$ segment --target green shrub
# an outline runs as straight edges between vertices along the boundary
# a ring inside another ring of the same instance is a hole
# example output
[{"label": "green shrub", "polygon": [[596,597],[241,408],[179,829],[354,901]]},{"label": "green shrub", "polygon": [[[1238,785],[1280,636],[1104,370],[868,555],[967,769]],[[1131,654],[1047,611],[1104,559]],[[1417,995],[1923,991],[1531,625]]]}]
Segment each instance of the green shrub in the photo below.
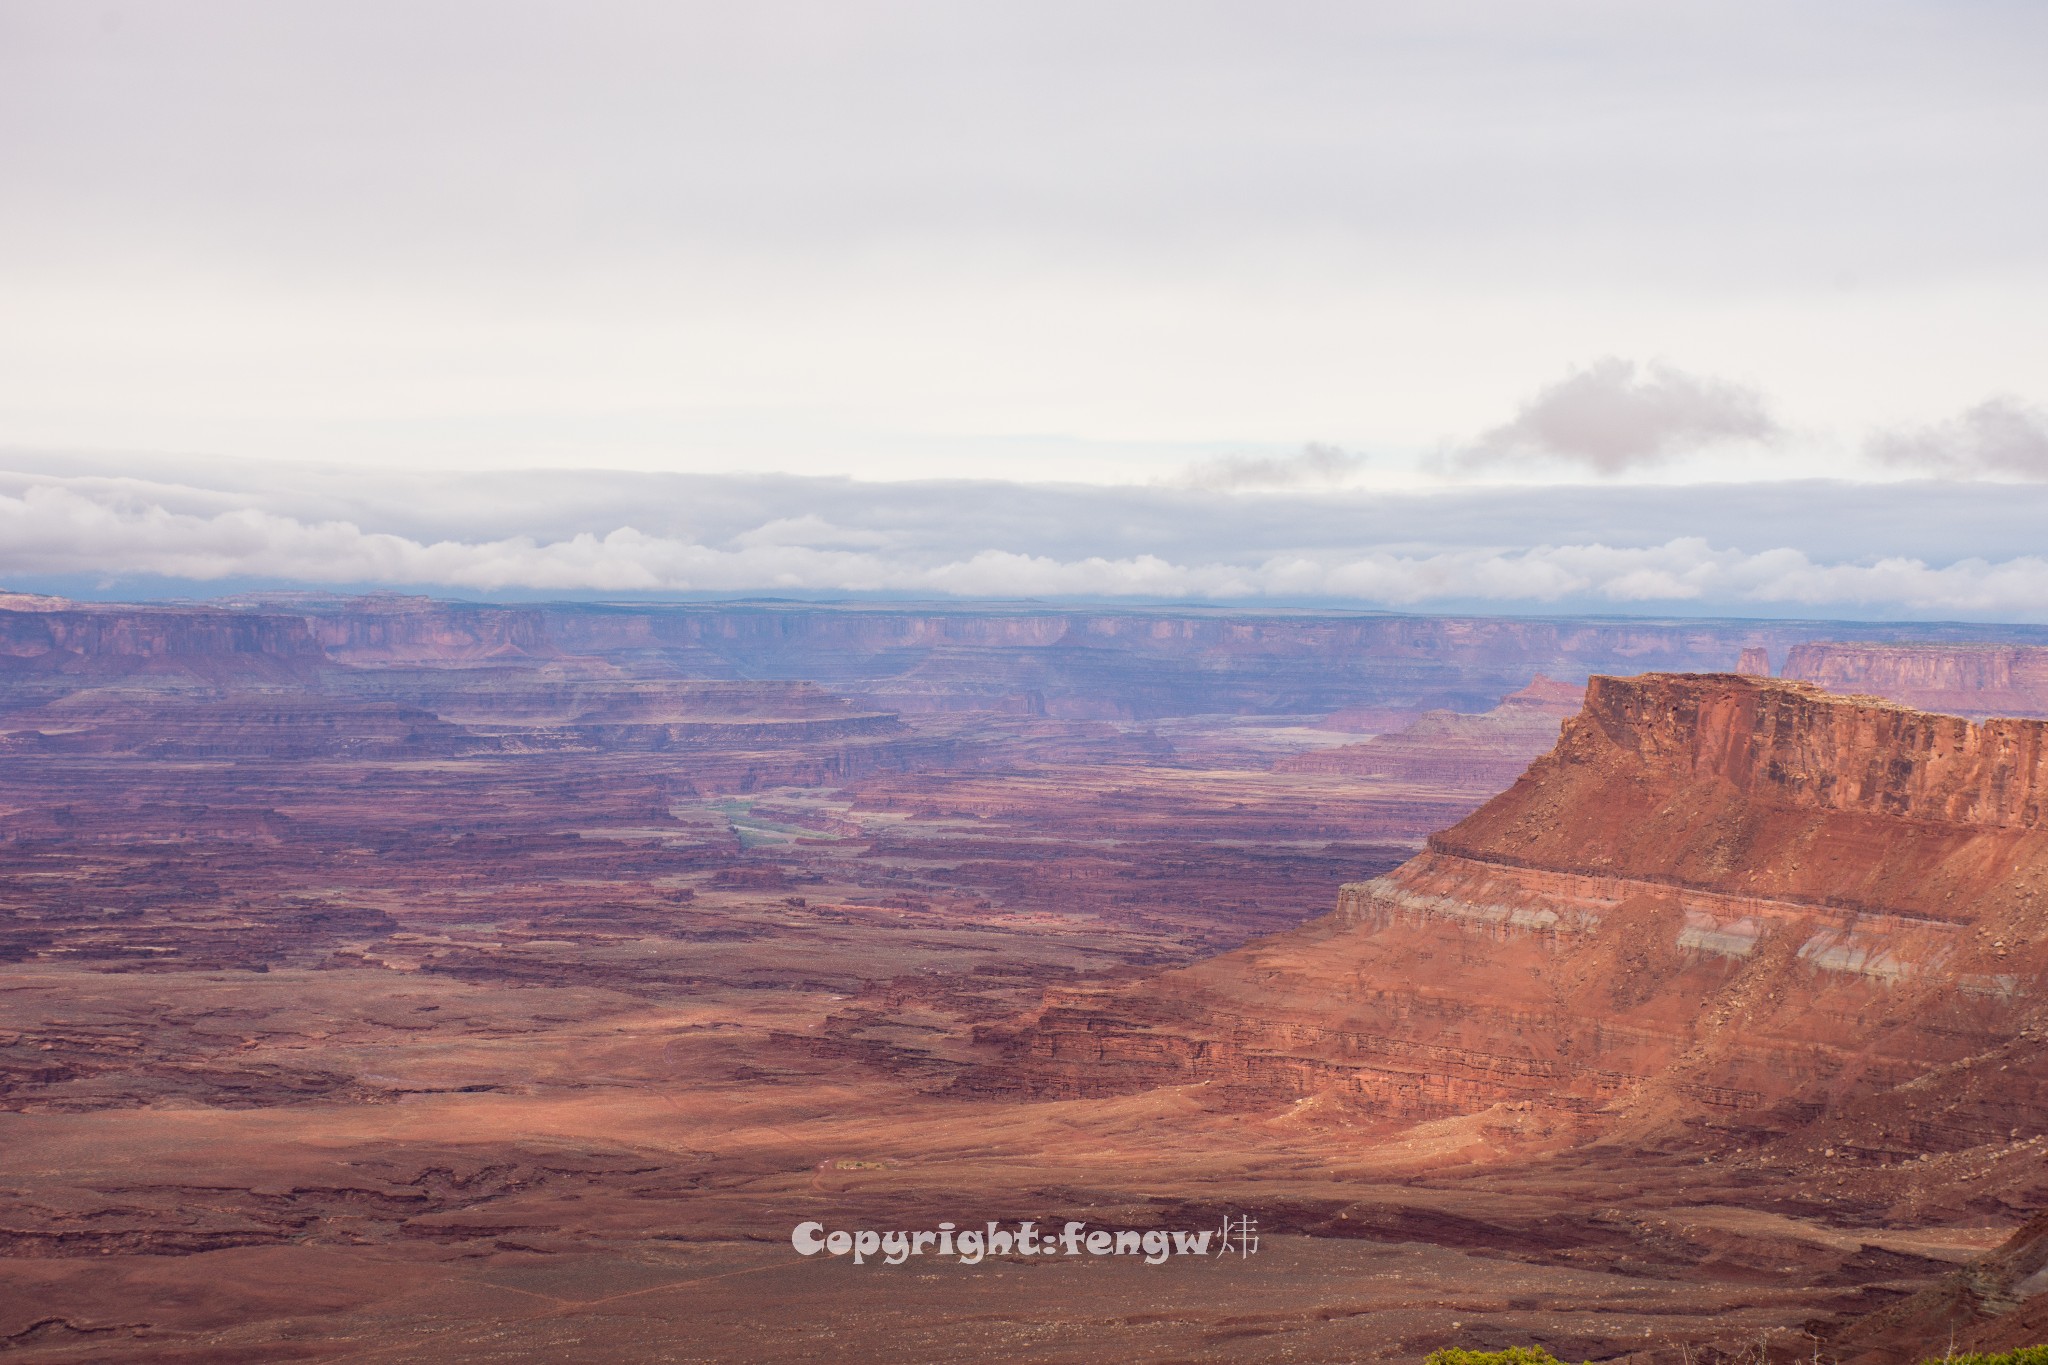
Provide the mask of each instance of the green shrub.
[{"label": "green shrub", "polygon": [[[1423,1365],[1563,1365],[1553,1356],[1541,1347],[1514,1346],[1498,1351],[1482,1351],[1459,1348],[1442,1348],[1432,1352],[1426,1359]],[[2048,1360],[2037,1362],[2029,1360],[2016,1365],[2048,1365]]]},{"label": "green shrub", "polygon": [[2048,1345],[2034,1345],[1999,1354],[1968,1353],[1947,1355],[1931,1358],[1922,1365],[2048,1365]]}]

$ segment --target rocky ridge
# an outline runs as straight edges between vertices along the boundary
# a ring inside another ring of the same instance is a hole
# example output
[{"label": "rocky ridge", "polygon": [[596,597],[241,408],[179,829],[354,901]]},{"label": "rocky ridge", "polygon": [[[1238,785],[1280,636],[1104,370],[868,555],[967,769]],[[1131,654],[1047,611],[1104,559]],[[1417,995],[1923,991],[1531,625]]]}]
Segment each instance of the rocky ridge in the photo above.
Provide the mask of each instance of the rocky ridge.
[{"label": "rocky ridge", "polygon": [[1826,1135],[1843,1161],[1889,1162],[1917,1150],[1951,1151],[2016,1140],[2048,1124],[2048,998],[2040,987],[2048,959],[2048,725],[2023,719],[1973,723],[1795,683],[1726,675],[1594,678],[1582,712],[1519,781],[1391,874],[1344,887],[1334,914],[1203,963],[1110,991],[1056,989],[1025,1027],[984,1035],[1038,1094],[1090,1095],[1165,1084],[1208,1083],[1253,1106],[1318,1095],[1395,1123],[1529,1105],[1571,1117],[1582,1134],[1707,1121]]},{"label": "rocky ridge", "polygon": [[1817,683],[1837,691],[1871,693],[1920,708],[1976,716],[1994,715],[2048,717],[2048,646],[2003,643],[1951,644],[1810,642],[1794,646],[1786,659],[1784,677]]}]

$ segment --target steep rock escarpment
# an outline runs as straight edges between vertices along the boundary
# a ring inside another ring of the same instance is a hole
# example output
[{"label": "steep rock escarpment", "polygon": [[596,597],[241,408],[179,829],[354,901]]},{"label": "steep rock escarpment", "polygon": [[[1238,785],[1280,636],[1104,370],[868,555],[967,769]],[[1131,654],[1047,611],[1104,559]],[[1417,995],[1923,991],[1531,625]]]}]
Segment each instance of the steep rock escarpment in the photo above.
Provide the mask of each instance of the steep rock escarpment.
[{"label": "steep rock escarpment", "polygon": [[[61,683],[131,679],[159,688],[179,680],[321,686],[371,676],[379,699],[428,704],[402,694],[408,673],[470,674],[475,687],[505,669],[540,671],[565,682],[612,678],[809,679],[879,712],[973,711],[1122,720],[1219,713],[1359,714],[1367,730],[1399,725],[1434,707],[1476,713],[1538,672],[1574,680],[1596,673],[1733,667],[1752,673],[1792,649],[1789,673],[1967,714],[2048,709],[2041,659],[2048,659],[2048,633],[2037,627],[1885,626],[1900,646],[1829,646],[1832,669],[1873,673],[1868,683],[1827,672],[1799,649],[1834,629],[1805,623],[1442,617],[1177,609],[1058,610],[1032,606],[748,603],[511,605],[452,602],[390,594],[263,593],[210,605],[82,603],[0,592],[0,700],[61,694]],[[1983,697],[1909,696],[1877,685],[1879,666],[1838,652],[1864,650],[1872,661],[1895,647],[1905,659],[2006,660],[2013,688],[1978,688]]]},{"label": "steep rock escarpment", "polygon": [[1835,691],[1868,693],[1920,708],[1970,716],[1998,715],[2048,717],[2048,646],[2016,644],[1928,644],[1819,642],[1796,645],[1787,656],[1784,677],[1817,683]]},{"label": "steep rock escarpment", "polygon": [[0,701],[60,695],[81,681],[191,684],[234,683],[305,684],[315,678],[327,659],[306,621],[289,615],[257,615],[221,609],[179,608],[103,609],[31,607],[27,609],[0,607]]},{"label": "steep rock escarpment", "polygon": [[1389,1120],[1429,1120],[1516,1102],[1577,1113],[1592,1122],[1710,1116],[1766,1126],[1837,1123],[1845,1154],[1887,1155],[1998,1140],[2048,1124],[2048,993],[2048,724],[2013,719],[1980,725],[1803,685],[1730,674],[1595,678],[1556,746],[1506,791],[1388,876],[1343,888],[1336,913],[1199,965],[1112,990],[1060,989],[1025,1026],[984,1035],[1005,1057],[977,1083],[1073,1096],[1196,1081],[1255,1103],[1325,1093]]},{"label": "steep rock escarpment", "polygon": [[1518,620],[1173,609],[1074,611],[1035,607],[831,605],[772,603],[506,605],[450,602],[388,594],[269,593],[229,599],[219,605],[77,603],[0,593],[0,703],[62,695],[64,685],[134,678],[161,689],[166,679],[325,686],[370,683],[379,699],[431,705],[407,694],[407,673],[465,674],[475,687],[511,668],[569,682],[633,678],[814,681],[877,712],[981,711],[1072,719],[1138,719],[1222,713],[1324,714],[1361,706],[1404,720],[1433,707],[1479,711],[1538,671],[1576,679],[1593,672],[1728,667],[1743,648],[1764,643],[1777,650],[1814,634],[1811,627],[1733,622]]}]

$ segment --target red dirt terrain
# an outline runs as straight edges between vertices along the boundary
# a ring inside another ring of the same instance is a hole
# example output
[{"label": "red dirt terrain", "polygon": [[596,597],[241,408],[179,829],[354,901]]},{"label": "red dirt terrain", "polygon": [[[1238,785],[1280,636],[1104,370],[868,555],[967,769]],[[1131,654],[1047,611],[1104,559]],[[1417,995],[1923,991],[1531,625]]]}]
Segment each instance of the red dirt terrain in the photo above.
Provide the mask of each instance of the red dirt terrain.
[{"label": "red dirt terrain", "polygon": [[[1745,648],[1789,649],[1822,627],[910,608],[461,606],[406,599],[271,598],[203,607],[97,607],[0,599],[0,1344],[21,1360],[231,1360],[1414,1359],[1437,1345],[1539,1341],[1573,1357],[1807,1349],[1806,1325],[1874,1363],[1913,1356],[1926,1332],[1991,1342],[2036,1315],[2039,1271],[2020,1225],[2042,1205],[2038,726],[1967,723],[1748,678],[1598,679],[1558,741],[1563,678],[1637,666],[1730,668]],[[1250,1216],[1261,1240],[1255,1257],[917,1259],[897,1268],[793,1251],[793,1225],[911,1229],[1019,1218],[1186,1231]]]}]

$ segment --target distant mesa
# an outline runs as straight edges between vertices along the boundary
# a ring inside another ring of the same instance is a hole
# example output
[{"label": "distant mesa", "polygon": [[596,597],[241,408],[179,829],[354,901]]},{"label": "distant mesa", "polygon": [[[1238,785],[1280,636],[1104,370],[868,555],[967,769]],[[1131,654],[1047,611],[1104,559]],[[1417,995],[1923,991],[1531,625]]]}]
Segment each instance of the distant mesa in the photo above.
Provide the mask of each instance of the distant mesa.
[{"label": "distant mesa", "polygon": [[1582,686],[1558,681],[1537,673],[1528,685],[1504,698],[1502,704],[1503,708],[1521,708],[1550,710],[1562,708],[1569,714],[1576,711],[1583,699],[1585,690]]},{"label": "distant mesa", "polygon": [[1794,645],[1786,658],[1785,677],[1817,683],[1837,692],[1870,694],[1924,709],[1968,716],[2002,715],[2048,717],[2048,646],[2015,644],[1818,643]]},{"label": "distant mesa", "polygon": [[[541,668],[557,679],[808,679],[877,713],[992,711],[1057,719],[1139,720],[1209,714],[1288,714],[1318,717],[1321,729],[1362,734],[1396,732],[1430,709],[1478,715],[1539,674],[1576,681],[1589,675],[1724,669],[1739,654],[1741,671],[1767,674],[1771,657],[1787,658],[1786,675],[1959,714],[2048,714],[2048,632],[2037,627],[1886,625],[1894,643],[1818,645],[1814,623],[1420,616],[1179,608],[1133,609],[947,604],[663,603],[466,604],[395,593],[302,592],[244,593],[212,603],[77,603],[25,593],[0,593],[0,688],[27,685],[5,702],[114,681],[154,687],[293,686],[397,697],[403,670],[469,671],[481,689],[493,669]],[[422,691],[404,700],[436,709]]]},{"label": "distant mesa", "polygon": [[1554,745],[1562,722],[1577,711],[1584,689],[1538,674],[1525,686],[1503,698],[1495,708],[1478,714],[1432,709],[1398,730],[1355,744],[1290,756],[1275,763],[1275,771],[1389,778],[1420,785],[1459,785],[1483,791],[1505,787],[1536,757]]},{"label": "distant mesa", "polygon": [[75,604],[64,598],[17,592],[0,591],[0,611],[35,612],[45,612],[71,609]]}]

